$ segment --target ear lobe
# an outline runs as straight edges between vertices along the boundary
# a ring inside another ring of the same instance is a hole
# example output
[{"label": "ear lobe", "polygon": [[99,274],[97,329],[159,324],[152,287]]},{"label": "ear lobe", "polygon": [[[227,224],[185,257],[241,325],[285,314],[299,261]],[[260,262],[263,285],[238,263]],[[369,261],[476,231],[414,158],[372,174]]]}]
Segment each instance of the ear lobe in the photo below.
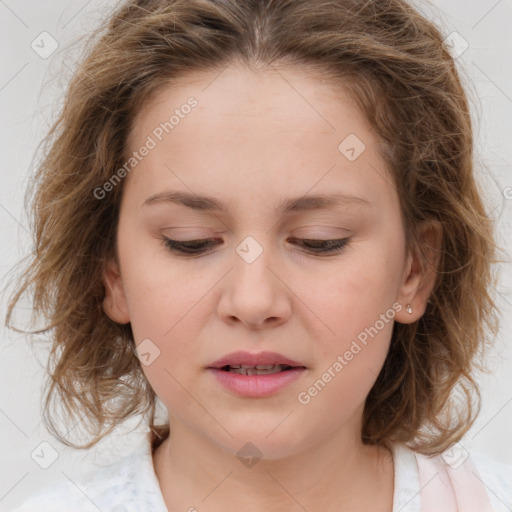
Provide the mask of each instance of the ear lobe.
[{"label": "ear lobe", "polygon": [[105,295],[103,303],[103,308],[108,317],[116,323],[125,324],[130,322],[130,318],[126,298],[118,265],[115,261],[111,260],[104,269],[102,279],[105,289]]},{"label": "ear lobe", "polygon": [[[411,323],[416,321],[424,314],[428,300],[435,285],[442,247],[442,225],[436,221],[425,221],[418,228],[418,244],[408,256],[408,262],[404,274],[404,278],[398,300],[403,306],[402,310],[396,314],[396,321],[403,323]],[[406,313],[406,305],[411,305],[412,313]],[[420,258],[420,249],[423,256]]]}]

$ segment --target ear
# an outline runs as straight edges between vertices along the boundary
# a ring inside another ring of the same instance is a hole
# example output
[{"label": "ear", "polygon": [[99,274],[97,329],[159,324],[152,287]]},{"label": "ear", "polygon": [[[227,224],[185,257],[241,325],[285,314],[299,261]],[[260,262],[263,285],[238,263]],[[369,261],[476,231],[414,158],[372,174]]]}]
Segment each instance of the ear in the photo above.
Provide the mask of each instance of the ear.
[{"label": "ear", "polygon": [[[396,314],[395,318],[398,322],[406,324],[415,322],[424,314],[428,300],[435,285],[442,245],[442,227],[440,223],[432,220],[424,222],[418,226],[418,244],[409,252],[397,301],[402,305],[402,309]],[[406,309],[409,304],[413,313],[408,313]],[[420,259],[420,248],[423,254],[423,259]]]},{"label": "ear", "polygon": [[116,323],[125,324],[130,322],[130,318],[124,289],[118,265],[115,260],[111,260],[104,269],[103,274],[103,282],[105,289],[105,295],[103,303],[103,308],[108,317]]}]

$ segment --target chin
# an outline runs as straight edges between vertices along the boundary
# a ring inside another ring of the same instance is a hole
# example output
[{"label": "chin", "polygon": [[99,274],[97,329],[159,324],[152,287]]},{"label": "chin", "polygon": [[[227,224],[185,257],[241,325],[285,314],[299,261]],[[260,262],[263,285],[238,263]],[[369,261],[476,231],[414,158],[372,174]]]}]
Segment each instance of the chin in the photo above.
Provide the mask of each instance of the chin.
[{"label": "chin", "polygon": [[286,429],[284,426],[278,426],[281,419],[264,425],[260,421],[257,426],[250,425],[245,428],[241,426],[237,429],[226,427],[233,436],[225,438],[221,441],[215,441],[226,450],[241,459],[241,463],[246,458],[251,459],[272,460],[283,459],[299,453],[316,442],[307,439],[306,433],[301,433],[297,426],[288,425]]}]

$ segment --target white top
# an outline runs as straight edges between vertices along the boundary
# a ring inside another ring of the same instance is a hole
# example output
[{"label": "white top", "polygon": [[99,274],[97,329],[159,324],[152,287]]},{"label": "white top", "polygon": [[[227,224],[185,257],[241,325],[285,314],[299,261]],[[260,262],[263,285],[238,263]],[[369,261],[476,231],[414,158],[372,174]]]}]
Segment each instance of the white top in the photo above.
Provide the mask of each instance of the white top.
[{"label": "white top", "polygon": [[[35,495],[12,512],[169,512],[165,505],[157,478],[154,470],[151,447],[151,432],[138,449],[115,463],[88,474],[75,482],[64,482],[53,486]],[[423,458],[404,445],[393,445],[395,481],[394,487],[393,512],[424,512],[429,509],[438,512],[451,511],[468,512],[468,508],[474,508],[479,512],[486,510],[494,512],[512,512],[512,466],[502,464],[475,453],[470,456],[474,473],[490,503],[485,508],[480,505],[461,508],[460,501],[454,500],[459,505],[447,504],[452,500],[443,498],[443,505],[429,506],[429,500],[424,491],[430,488],[434,497],[445,496],[442,488],[435,486],[442,480],[435,477],[446,471],[440,466],[450,466],[448,474],[455,474],[462,469],[460,455],[444,454],[433,459]],[[452,477],[451,483],[457,492],[457,481]],[[466,486],[462,494],[467,495],[471,494]],[[429,474],[428,469],[436,468],[435,473]],[[437,465],[432,464],[430,460],[435,460]],[[427,465],[420,460],[427,461]]]}]

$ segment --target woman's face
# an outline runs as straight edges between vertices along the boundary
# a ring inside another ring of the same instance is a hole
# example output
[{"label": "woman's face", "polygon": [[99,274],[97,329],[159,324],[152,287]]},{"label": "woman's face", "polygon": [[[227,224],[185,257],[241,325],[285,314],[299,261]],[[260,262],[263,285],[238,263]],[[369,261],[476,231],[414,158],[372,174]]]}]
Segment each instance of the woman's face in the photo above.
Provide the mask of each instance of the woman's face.
[{"label": "woman's face", "polygon": [[[394,320],[411,322],[421,314],[421,304],[414,303],[414,263],[406,252],[399,201],[389,173],[377,150],[377,138],[355,105],[344,92],[296,70],[253,71],[232,65],[219,74],[189,75],[163,91],[137,115],[129,141],[130,171],[125,179],[118,229],[119,268],[113,262],[105,273],[105,311],[118,323],[130,322],[146,377],[169,411],[171,426],[180,425],[235,454],[247,441],[255,445],[265,458],[279,458],[301,451],[334,434],[359,436],[364,402],[381,369],[388,350]],[[215,362],[238,350],[254,355],[269,351],[293,361],[300,368],[270,375],[244,375],[210,368]],[[210,238],[205,252],[188,255],[170,249],[163,241],[166,237],[179,242]],[[341,250],[322,253],[318,240],[341,240]],[[416,308],[412,316],[404,310],[409,301]]]}]

